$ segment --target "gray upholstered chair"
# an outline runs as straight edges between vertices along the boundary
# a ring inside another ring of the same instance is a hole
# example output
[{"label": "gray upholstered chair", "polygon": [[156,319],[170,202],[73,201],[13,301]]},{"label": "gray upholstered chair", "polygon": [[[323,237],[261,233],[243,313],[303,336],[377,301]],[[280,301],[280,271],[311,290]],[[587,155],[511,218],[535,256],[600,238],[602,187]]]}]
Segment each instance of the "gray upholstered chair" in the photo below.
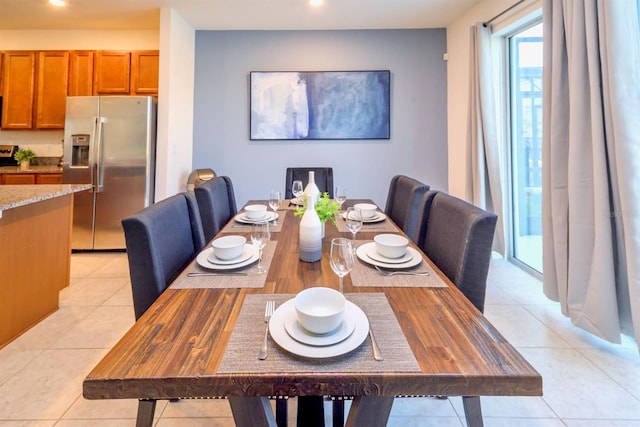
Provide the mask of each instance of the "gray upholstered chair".
[{"label": "gray upholstered chair", "polygon": [[422,248],[424,244],[424,240],[426,232],[428,216],[429,216],[430,210],[434,197],[438,192],[438,190],[428,190],[422,197],[419,203],[418,209],[418,213],[415,226],[407,235],[418,247]]},{"label": "gray upholstered chair", "polygon": [[[199,207],[195,194],[186,191],[156,203],[133,215],[122,220],[124,230],[136,320],[141,317],[152,304],[204,247],[209,239],[205,240]],[[276,419],[278,427],[287,427],[287,399],[276,399]],[[215,187],[229,185],[230,196],[228,196],[226,209],[235,212],[235,200],[230,180],[223,179]],[[217,189],[200,196],[206,198],[207,202],[216,200]],[[226,211],[219,206],[211,212],[217,213]],[[139,408],[139,413],[146,410],[143,404]],[[207,220],[212,221],[213,215],[209,215]]]},{"label": "gray upholstered chair", "polygon": [[493,214],[444,192],[437,192],[433,197],[428,214],[424,238],[420,246],[423,251],[482,313],[484,307],[485,292],[493,239],[497,221],[497,216]]},{"label": "gray upholstered chair", "polygon": [[326,192],[328,193],[330,198],[334,198],[333,183],[333,171],[331,167],[290,167],[286,169],[285,186],[285,192],[284,199],[293,199],[292,186],[293,181],[298,180],[303,181],[303,188],[305,188],[308,183],[308,171],[314,171],[316,185],[321,193]]},{"label": "gray upholstered chair", "polygon": [[237,207],[232,183],[230,178],[226,176],[218,176],[203,183],[194,189],[199,209],[203,227],[205,240],[208,242],[223,228],[225,224],[235,216],[237,212]]},{"label": "gray upholstered chair", "polygon": [[[490,262],[493,239],[497,220],[497,216],[444,192],[437,192],[430,199],[426,197],[422,200],[431,202],[422,204],[425,210],[426,226],[420,246],[423,251],[438,267],[462,292],[481,313],[484,308],[487,276]],[[463,396],[463,404],[468,426],[482,426],[482,414],[479,396]]]},{"label": "gray upholstered chair", "polygon": [[180,193],[151,205],[139,212],[122,220],[125,238],[133,297],[135,316],[137,320],[187,265],[194,259],[205,244],[200,216],[195,198],[192,193]]},{"label": "gray upholstered chair", "polygon": [[385,209],[385,214],[389,217],[410,237],[416,234],[416,229],[420,212],[420,202],[424,194],[429,190],[429,186],[412,178],[402,175],[396,175],[391,179]]}]

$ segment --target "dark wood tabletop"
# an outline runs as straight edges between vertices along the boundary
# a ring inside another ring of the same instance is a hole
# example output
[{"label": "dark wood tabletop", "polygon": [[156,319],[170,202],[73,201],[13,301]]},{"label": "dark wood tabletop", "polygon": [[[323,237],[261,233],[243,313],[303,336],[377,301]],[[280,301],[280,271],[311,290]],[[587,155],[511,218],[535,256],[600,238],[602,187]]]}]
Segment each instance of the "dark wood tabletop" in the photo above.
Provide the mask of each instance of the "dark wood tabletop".
[{"label": "dark wood tabletop", "polygon": [[[282,231],[271,236],[278,243],[263,288],[223,289],[167,289],[83,381],[83,394],[86,399],[162,399],[223,396],[229,397],[237,424],[272,425],[272,418],[255,415],[266,396],[337,395],[356,396],[348,421],[349,425],[365,425],[376,417],[376,402],[387,402],[378,409],[383,415],[397,395],[488,396],[542,396],[542,377],[496,329],[424,255],[424,262],[430,263],[447,287],[373,287],[353,286],[349,274],[344,279],[344,293],[380,292],[385,294],[419,366],[418,372],[308,372],[298,373],[266,372],[245,374],[221,374],[218,370],[245,297],[250,294],[294,294],[307,287],[324,286],[338,289],[339,281],[329,265],[330,240],[334,237],[349,237],[327,222],[321,261],[314,263],[300,262],[298,255],[298,219],[290,211],[285,215]],[[358,239],[372,239],[377,232],[367,232],[365,227],[358,235]],[[245,410],[250,421],[237,414],[234,405]],[[237,232],[248,235],[250,229]]]}]

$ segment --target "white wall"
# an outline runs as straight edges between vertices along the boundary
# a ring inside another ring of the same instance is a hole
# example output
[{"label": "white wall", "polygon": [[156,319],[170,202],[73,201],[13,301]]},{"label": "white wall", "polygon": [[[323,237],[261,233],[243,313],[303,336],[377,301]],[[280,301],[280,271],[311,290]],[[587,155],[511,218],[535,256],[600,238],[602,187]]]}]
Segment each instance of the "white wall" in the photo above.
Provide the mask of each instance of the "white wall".
[{"label": "white wall", "polygon": [[[239,206],[249,199],[265,199],[271,189],[283,190],[286,166],[333,166],[335,185],[347,186],[349,197],[370,197],[384,207],[390,178],[397,174],[406,174],[440,189],[447,189],[446,62],[442,59],[446,46],[445,29],[423,30],[301,31],[197,31],[196,36],[196,63],[193,168],[212,167],[218,174],[231,176]],[[391,140],[282,141],[249,141],[249,71],[287,71],[358,70],[391,70]]]},{"label": "white wall", "polygon": [[[158,30],[113,31],[103,30],[0,30],[0,50],[155,50],[159,48]],[[62,142],[64,135],[63,130],[12,131],[8,130],[0,131],[0,144],[18,145],[22,147],[32,147],[38,156],[55,157],[62,155]]]},{"label": "white wall", "polygon": [[195,30],[174,10],[167,8],[161,8],[159,92],[158,109],[158,127],[156,155],[156,202],[186,189],[186,180],[191,170],[193,137],[194,60]]},{"label": "white wall", "polygon": [[453,194],[471,201],[470,175],[471,171],[469,160],[470,156],[466,141],[467,130],[469,89],[469,75],[470,27],[479,22],[485,22],[509,8],[516,2],[512,0],[482,0],[447,27],[447,49],[449,57],[447,75],[449,170],[449,191]]}]

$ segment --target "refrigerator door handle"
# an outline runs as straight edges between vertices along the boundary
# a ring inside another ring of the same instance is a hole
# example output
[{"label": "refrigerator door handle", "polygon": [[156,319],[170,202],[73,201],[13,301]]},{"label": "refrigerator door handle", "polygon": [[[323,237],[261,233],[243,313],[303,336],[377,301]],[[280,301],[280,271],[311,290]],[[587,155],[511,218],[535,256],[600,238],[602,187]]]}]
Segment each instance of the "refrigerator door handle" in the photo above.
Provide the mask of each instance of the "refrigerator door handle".
[{"label": "refrigerator door handle", "polygon": [[95,177],[94,184],[95,192],[99,193],[103,191],[104,187],[103,172],[102,149],[102,141],[103,125],[107,120],[103,117],[97,117],[96,120],[95,148],[95,158],[96,160],[94,165],[95,169]]}]

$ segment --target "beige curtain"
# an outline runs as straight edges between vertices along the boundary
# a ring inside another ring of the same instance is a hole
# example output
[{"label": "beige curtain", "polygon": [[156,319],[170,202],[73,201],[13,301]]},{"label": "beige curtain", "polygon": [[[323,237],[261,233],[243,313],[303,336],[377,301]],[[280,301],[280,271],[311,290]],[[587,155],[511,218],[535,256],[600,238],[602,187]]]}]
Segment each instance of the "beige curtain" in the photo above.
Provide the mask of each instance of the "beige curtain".
[{"label": "beige curtain", "polygon": [[496,120],[497,113],[495,100],[493,60],[490,28],[481,22],[471,28],[470,53],[470,92],[467,137],[469,161],[472,172],[470,176],[471,182],[466,186],[472,190],[467,196],[474,204],[486,210],[496,213],[498,217],[493,249],[503,255],[505,254],[502,188],[503,172]]},{"label": "beige curtain", "polygon": [[638,22],[637,0],[544,0],[543,9],[544,43],[544,89],[543,186],[543,248],[544,292],[550,298],[560,302],[563,312],[576,325],[611,342],[619,342],[621,332],[640,338],[640,126],[640,32]]}]

